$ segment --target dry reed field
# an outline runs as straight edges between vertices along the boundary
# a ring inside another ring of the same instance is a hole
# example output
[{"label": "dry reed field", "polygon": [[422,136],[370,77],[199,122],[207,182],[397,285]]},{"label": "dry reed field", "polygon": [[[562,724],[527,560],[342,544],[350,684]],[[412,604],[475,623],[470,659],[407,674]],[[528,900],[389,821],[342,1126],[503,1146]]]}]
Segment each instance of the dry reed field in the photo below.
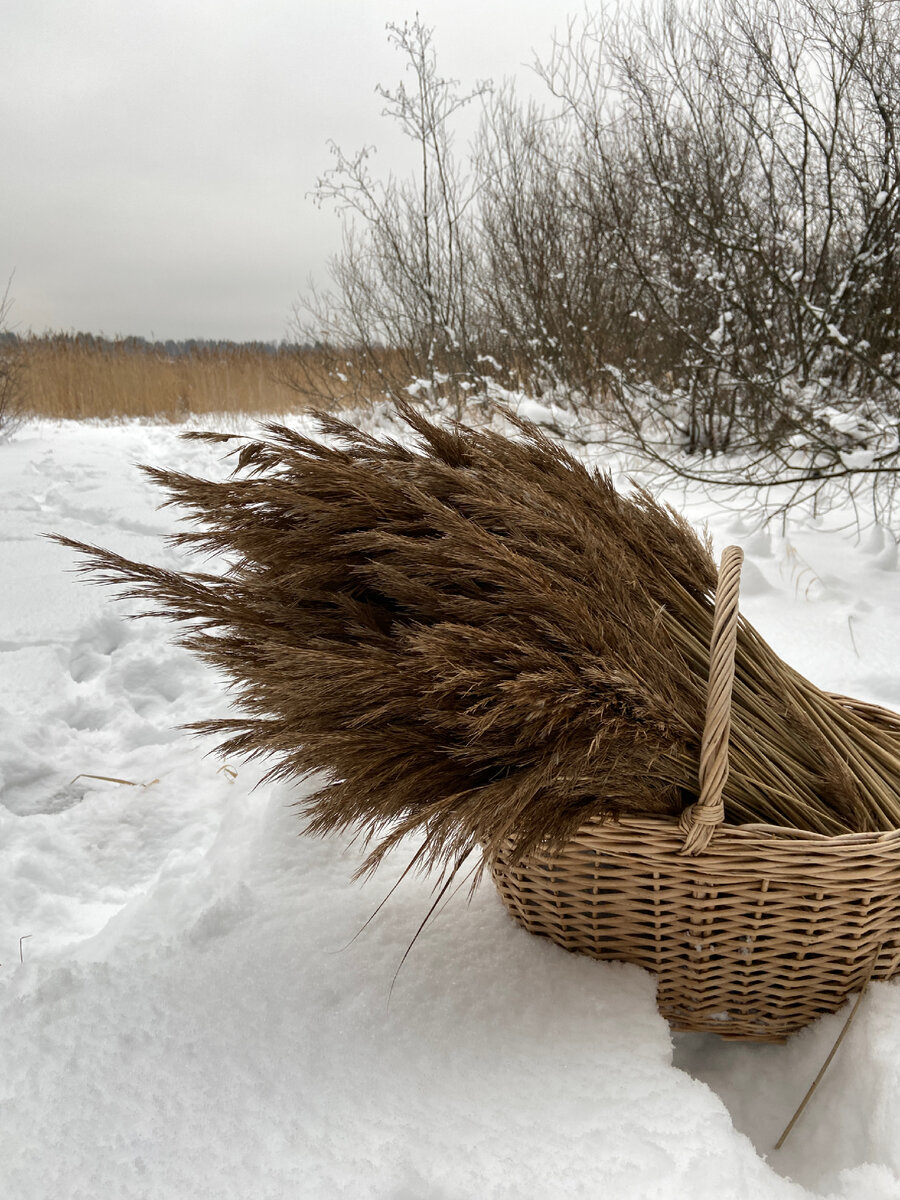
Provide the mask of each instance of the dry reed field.
[{"label": "dry reed field", "polygon": [[57,419],[114,419],[139,418],[180,422],[196,414],[282,414],[322,406],[338,408],[358,398],[359,389],[351,384],[347,369],[337,375],[332,357],[315,350],[237,343],[155,344],[132,338],[110,340],[77,333],[21,339],[23,407],[28,415]]}]

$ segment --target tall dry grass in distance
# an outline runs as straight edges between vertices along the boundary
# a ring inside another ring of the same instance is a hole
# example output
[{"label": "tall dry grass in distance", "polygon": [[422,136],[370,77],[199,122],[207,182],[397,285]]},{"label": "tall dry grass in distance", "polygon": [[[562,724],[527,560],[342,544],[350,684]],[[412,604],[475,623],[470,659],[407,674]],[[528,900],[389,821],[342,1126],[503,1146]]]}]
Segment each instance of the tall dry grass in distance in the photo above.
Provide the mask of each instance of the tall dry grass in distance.
[{"label": "tall dry grass in distance", "polygon": [[136,339],[109,340],[85,335],[59,335],[19,339],[23,361],[23,409],[28,415],[58,419],[113,419],[136,418],[181,421],[198,414],[283,414],[313,408],[339,408],[361,402],[360,381],[351,379],[349,369],[336,373],[333,356],[318,350],[236,343],[159,345]]}]

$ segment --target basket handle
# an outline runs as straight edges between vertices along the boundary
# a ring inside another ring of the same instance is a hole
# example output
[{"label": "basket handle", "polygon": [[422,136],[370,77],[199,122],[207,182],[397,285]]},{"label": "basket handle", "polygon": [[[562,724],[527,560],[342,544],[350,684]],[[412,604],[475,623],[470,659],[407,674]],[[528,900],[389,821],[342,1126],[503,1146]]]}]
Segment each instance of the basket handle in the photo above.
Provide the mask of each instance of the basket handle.
[{"label": "basket handle", "polygon": [[739,588],[743,552],[738,546],[729,546],[723,552],[718,575],[710,650],[710,661],[705,722],[702,739],[699,772],[700,793],[697,802],[683,809],[679,824],[685,835],[681,854],[698,855],[706,848],[715,830],[724,820],[723,792],[728,775],[728,745],[731,722],[731,702],[734,677],[734,663],[737,634]]}]

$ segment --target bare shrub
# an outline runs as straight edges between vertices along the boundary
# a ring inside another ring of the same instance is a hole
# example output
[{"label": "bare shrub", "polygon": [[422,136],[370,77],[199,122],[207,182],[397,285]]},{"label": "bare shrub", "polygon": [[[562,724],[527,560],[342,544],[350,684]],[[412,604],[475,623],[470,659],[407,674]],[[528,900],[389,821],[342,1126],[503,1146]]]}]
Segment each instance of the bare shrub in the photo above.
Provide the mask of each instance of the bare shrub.
[{"label": "bare shrub", "polygon": [[[439,75],[431,32],[417,17],[412,24],[388,25],[389,39],[401,53],[413,83],[378,89],[386,115],[416,144],[420,165],[416,178],[379,180],[370,172],[370,147],[349,156],[332,144],[333,166],[318,181],[314,196],[319,203],[333,203],[345,218],[342,250],[330,262],[333,290],[325,295],[310,293],[295,311],[295,331],[299,340],[336,349],[339,357],[346,349],[369,369],[386,395],[400,394],[413,379],[425,380],[436,395],[452,395],[460,406],[476,372],[477,349],[471,305],[474,295],[474,249],[471,222],[476,185],[453,151],[453,123],[457,112],[489,92],[491,84],[481,81],[468,93],[459,93],[457,82]],[[388,362],[381,351],[392,350]]]},{"label": "bare shrub", "polygon": [[[887,508],[900,458],[900,169],[896,124],[900,103],[900,22],[884,0],[702,0],[664,0],[640,13],[575,21],[537,69],[547,86],[550,108],[521,103],[508,85],[496,92],[483,83],[465,94],[437,71],[431,32],[420,24],[388,28],[416,84],[382,91],[386,113],[418,144],[421,170],[415,179],[378,181],[370,172],[368,150],[349,158],[335,148],[335,166],[319,183],[317,198],[337,204],[346,217],[344,247],[332,262],[332,293],[306,300],[296,328],[332,356],[337,380],[350,360],[371,396],[417,395],[461,414],[467,397],[493,382],[555,397],[578,410],[598,414],[662,464],[708,478],[710,461],[728,451],[751,455],[750,481],[798,485],[873,478]],[[485,104],[480,134],[464,160],[454,155],[452,129],[458,111],[477,99]]]},{"label": "bare shrub", "polygon": [[609,28],[591,20],[556,48],[542,73],[580,135],[577,174],[613,232],[610,256],[628,281],[628,303],[637,297],[627,384],[619,390],[626,416],[638,433],[647,414],[691,453],[751,446],[775,451],[806,446],[839,462],[846,441],[827,434],[834,425],[817,417],[831,405],[870,403],[891,422],[896,418],[900,373],[897,314],[900,297],[897,250],[900,180],[895,124],[900,98],[897,22],[878,0],[847,6],[833,1],[718,0],[689,6],[668,1],[634,21]]},{"label": "bare shrub", "polygon": [[8,284],[0,299],[0,438],[8,436],[14,431],[24,416],[23,399],[23,385],[24,367],[19,338],[7,328],[8,319],[12,305]]},{"label": "bare shrub", "polygon": [[483,180],[479,209],[482,252],[478,282],[482,321],[493,334],[496,356],[515,366],[516,376],[528,390],[540,394],[549,390],[572,402],[577,397],[593,402],[603,390],[608,362],[621,361],[629,330],[621,315],[626,296],[614,293],[621,280],[604,266],[610,263],[610,230],[599,205],[590,197],[590,183],[574,169],[578,153],[569,123],[549,117],[533,103],[522,107],[509,87],[496,96],[482,125],[476,151],[479,177]]}]

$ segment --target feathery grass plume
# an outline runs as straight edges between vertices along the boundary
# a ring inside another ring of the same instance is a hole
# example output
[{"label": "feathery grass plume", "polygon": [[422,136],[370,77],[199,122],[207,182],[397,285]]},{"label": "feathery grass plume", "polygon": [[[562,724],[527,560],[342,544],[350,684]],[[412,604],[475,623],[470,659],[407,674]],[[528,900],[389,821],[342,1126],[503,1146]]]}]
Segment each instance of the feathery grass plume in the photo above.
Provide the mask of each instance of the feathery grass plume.
[{"label": "feathery grass plume", "polygon": [[[616,492],[608,475],[588,469],[529,423],[507,414],[519,438],[457,425],[441,429],[404,404],[397,407],[419,438],[416,449],[381,440],[324,413],[317,419],[329,445],[271,423],[259,439],[197,432],[183,435],[217,444],[237,440],[235,473],[222,483],[145,466],[190,525],[171,540],[198,553],[228,556],[222,574],[169,572],[61,537],[85,556],[80,569],[188,627],[181,642],[231,678],[243,716],[199,721],[192,728],[225,736],[223,754],[273,757],[269,778],[301,778],[323,771],[327,781],[302,804],[309,831],[361,830],[369,847],[366,871],[407,833],[422,837],[418,865],[445,873],[479,845],[489,859],[510,836],[524,854],[545,840],[560,845],[589,817],[630,813],[675,815],[696,798],[716,572],[709,548],[683,519],[641,490],[627,498]],[[726,817],[733,823],[766,821],[830,834],[900,826],[900,726],[820,691],[781,661],[746,621],[739,622]]]}]

